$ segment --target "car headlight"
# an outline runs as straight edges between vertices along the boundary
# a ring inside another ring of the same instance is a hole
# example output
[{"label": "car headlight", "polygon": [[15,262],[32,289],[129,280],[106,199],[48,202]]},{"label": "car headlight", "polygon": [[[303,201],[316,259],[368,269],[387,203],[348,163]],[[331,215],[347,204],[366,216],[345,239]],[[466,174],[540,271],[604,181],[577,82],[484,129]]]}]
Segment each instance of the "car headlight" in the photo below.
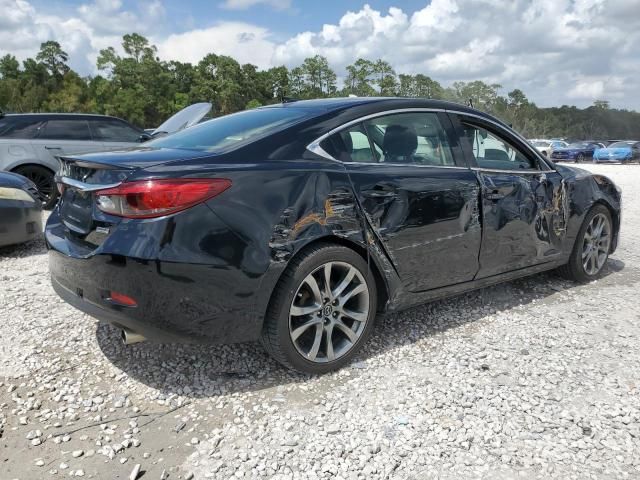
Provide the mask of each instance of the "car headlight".
[{"label": "car headlight", "polygon": [[0,200],[14,200],[25,201],[35,203],[35,201],[28,193],[23,190],[17,188],[5,187],[0,187]]}]

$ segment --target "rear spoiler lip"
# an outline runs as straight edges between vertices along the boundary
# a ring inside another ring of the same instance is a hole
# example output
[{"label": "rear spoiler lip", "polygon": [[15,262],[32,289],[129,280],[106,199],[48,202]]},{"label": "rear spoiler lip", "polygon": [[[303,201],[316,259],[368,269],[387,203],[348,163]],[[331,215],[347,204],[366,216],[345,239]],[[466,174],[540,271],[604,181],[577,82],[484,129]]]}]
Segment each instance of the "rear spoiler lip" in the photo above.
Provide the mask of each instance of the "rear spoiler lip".
[{"label": "rear spoiler lip", "polygon": [[108,189],[118,187],[123,182],[119,182],[110,184],[90,184],[86,183],[67,177],[56,175],[55,180],[56,183],[61,183],[65,185],[84,192],[90,192]]}]

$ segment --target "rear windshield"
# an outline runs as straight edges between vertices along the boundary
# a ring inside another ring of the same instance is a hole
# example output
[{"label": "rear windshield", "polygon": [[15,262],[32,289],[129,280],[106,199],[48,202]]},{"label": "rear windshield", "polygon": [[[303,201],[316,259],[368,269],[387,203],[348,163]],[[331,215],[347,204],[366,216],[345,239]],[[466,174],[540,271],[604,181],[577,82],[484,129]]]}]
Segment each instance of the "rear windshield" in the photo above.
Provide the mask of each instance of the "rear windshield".
[{"label": "rear windshield", "polygon": [[240,112],[213,119],[178,132],[171,135],[147,142],[143,145],[158,148],[173,148],[206,151],[216,151],[225,149],[254,140],[298,122],[310,113],[302,109],[286,108],[265,108]]}]

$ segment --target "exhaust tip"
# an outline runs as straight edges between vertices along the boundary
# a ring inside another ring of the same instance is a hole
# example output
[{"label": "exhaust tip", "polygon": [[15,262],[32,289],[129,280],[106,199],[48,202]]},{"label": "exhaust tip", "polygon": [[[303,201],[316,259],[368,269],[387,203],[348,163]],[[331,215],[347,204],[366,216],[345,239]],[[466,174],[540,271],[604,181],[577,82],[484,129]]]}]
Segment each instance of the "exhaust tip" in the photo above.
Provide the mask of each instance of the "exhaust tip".
[{"label": "exhaust tip", "polygon": [[123,328],[121,331],[121,338],[124,345],[129,345],[142,342],[147,338],[140,334],[129,329]]}]

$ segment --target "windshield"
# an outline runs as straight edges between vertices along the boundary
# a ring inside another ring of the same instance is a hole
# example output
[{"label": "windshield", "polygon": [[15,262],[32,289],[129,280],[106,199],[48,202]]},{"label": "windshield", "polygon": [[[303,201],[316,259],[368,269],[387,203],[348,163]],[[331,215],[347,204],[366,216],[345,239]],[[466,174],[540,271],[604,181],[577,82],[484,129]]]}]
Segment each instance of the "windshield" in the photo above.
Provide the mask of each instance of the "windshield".
[{"label": "windshield", "polygon": [[612,144],[607,148],[629,148],[631,147],[631,143],[629,142],[616,142]]},{"label": "windshield", "polygon": [[246,111],[228,115],[204,122],[171,135],[154,140],[145,143],[145,147],[186,149],[204,151],[216,151],[224,149],[262,137],[275,131],[291,125],[308,115],[307,111],[301,109],[287,108],[266,108]]},{"label": "windshield", "polygon": [[578,149],[583,149],[588,148],[588,144],[586,143],[570,143],[567,148]]}]

